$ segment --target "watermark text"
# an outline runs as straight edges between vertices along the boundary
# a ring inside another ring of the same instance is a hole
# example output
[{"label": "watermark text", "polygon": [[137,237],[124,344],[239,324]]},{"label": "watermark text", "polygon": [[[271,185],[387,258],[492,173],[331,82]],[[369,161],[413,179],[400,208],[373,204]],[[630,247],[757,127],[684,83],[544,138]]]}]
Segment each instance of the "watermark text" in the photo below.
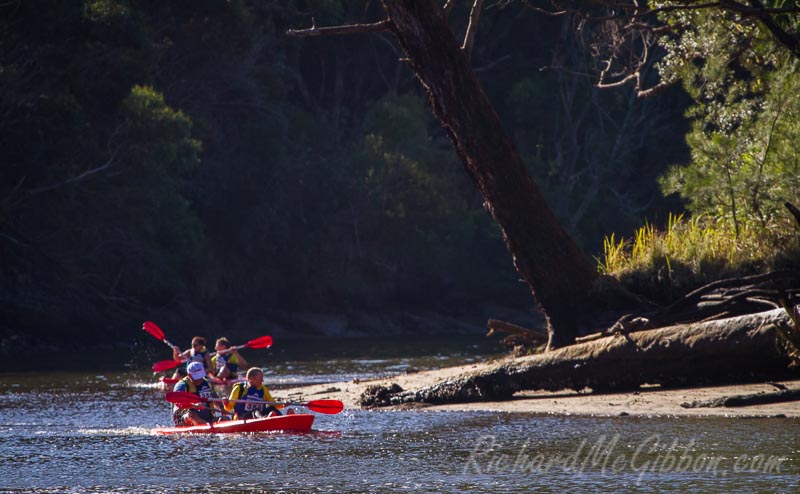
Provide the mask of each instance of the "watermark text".
[{"label": "watermark text", "polygon": [[521,445],[505,444],[495,435],[485,435],[478,438],[463,468],[463,473],[488,474],[543,474],[561,472],[576,475],[600,473],[616,474],[635,473],[639,484],[651,475],[684,473],[703,474],[715,476],[750,473],[779,474],[787,458],[763,454],[715,455],[698,447],[696,439],[689,439],[682,442],[678,439],[667,440],[658,434],[654,434],[636,443],[623,444],[619,434],[602,435],[594,440],[585,439],[567,452],[554,454],[552,447],[538,448],[536,444],[526,443]]}]

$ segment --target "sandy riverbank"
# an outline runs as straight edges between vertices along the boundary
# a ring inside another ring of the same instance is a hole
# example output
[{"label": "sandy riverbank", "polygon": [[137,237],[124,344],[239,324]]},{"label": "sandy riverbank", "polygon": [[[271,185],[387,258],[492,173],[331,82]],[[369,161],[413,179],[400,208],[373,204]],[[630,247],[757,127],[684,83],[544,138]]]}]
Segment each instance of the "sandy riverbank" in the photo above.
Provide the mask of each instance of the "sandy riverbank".
[{"label": "sandy riverbank", "polygon": [[[658,387],[648,387],[635,392],[604,394],[566,390],[559,392],[521,392],[509,401],[426,406],[426,410],[450,411],[463,410],[480,410],[546,414],[614,416],[624,415],[639,416],[697,416],[764,417],[783,416],[800,419],[800,401],[741,407],[685,408],[680,405],[689,402],[710,400],[727,396],[773,392],[777,391],[776,386],[766,383],[675,389],[662,389]],[[276,390],[273,395],[293,400],[336,399],[343,401],[347,408],[359,408],[358,398],[368,386],[378,384],[387,386],[395,382],[405,390],[419,389],[454,377],[465,372],[475,371],[490,364],[469,364],[378,379],[310,385]],[[800,389],[800,379],[777,382],[791,389]]]}]

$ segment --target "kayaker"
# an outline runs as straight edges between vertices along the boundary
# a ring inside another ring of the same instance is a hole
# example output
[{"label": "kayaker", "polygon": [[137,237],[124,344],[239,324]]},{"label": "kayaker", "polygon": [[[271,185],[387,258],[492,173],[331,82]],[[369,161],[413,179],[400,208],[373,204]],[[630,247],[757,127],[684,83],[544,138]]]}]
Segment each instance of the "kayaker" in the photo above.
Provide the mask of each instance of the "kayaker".
[{"label": "kayaker", "polygon": [[[203,398],[217,398],[211,384],[206,378],[206,371],[201,362],[192,361],[185,367],[188,375],[177,382],[174,387],[174,391],[188,392]],[[199,405],[195,407],[182,408],[177,406],[173,407],[173,420],[176,426],[209,424],[214,421],[214,415],[210,406],[216,406],[216,403],[210,403],[208,407],[203,405]]]},{"label": "kayaker", "polygon": [[[173,359],[177,361],[183,361],[188,363],[195,362],[200,362],[204,367],[207,372],[213,368],[210,355],[206,346],[206,341],[204,337],[200,336],[194,336],[191,341],[191,348],[181,352],[177,346],[173,348]],[[186,370],[186,366],[179,366],[172,378],[180,378],[187,375]]]},{"label": "kayaker", "polygon": [[[235,384],[228,399],[231,400],[247,400],[266,401],[270,402],[274,401],[267,387],[263,385],[263,371],[257,367],[251,367],[246,374],[247,382],[239,383]],[[277,406],[260,403],[252,403],[230,402],[225,406],[229,412],[233,410],[234,416],[234,420],[255,418],[281,414]]]},{"label": "kayaker", "polygon": [[225,337],[221,337],[217,339],[215,346],[216,354],[211,359],[212,367],[214,376],[222,380],[232,380],[238,378],[238,371],[240,367],[244,368],[248,365],[246,360],[241,356],[235,348],[231,348],[230,341]]}]

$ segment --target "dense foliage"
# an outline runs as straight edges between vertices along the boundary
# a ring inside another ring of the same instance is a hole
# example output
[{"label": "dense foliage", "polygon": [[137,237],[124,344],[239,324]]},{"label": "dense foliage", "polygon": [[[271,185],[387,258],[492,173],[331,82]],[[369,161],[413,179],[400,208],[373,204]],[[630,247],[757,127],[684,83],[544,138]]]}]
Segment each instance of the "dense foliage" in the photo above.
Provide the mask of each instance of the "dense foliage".
[{"label": "dense foliage", "polygon": [[[7,2],[0,6],[0,301],[3,336],[28,328],[105,326],[129,331],[147,315],[194,323],[245,322],[279,312],[427,310],[448,312],[473,311],[483,302],[529,307],[530,295],[518,281],[502,241],[438,123],[434,121],[419,88],[388,37],[374,36],[297,40],[283,36],[286,28],[311,25],[311,11],[320,25],[369,19],[371,3],[342,1],[276,2],[206,0],[190,2],[149,2],[138,0],[86,0],[71,2]],[[497,6],[484,16],[472,60],[497,110],[564,224],[589,253],[599,251],[605,232],[629,232],[646,217],[660,216],[665,209],[655,181],[666,165],[683,157],[682,93],[674,92],[655,100],[637,100],[626,90],[599,92],[588,79],[541,67],[591,66],[573,36],[569,21]]]},{"label": "dense foliage", "polygon": [[[650,224],[643,226],[630,240],[607,237],[600,267],[655,299],[666,300],[712,280],[782,268],[798,266],[798,221],[784,205],[800,203],[800,58],[776,38],[758,16],[746,16],[736,12],[712,9],[669,9],[681,3],[667,0],[654,5],[664,9],[659,15],[669,29],[660,41],[666,55],[657,65],[664,82],[680,82],[692,100],[685,113],[691,126],[686,136],[691,159],[671,166],[660,181],[664,194],[680,194],[693,217],[675,217],[661,230]],[[775,15],[773,21],[789,33],[800,34],[800,14],[796,11]],[[791,2],[766,2],[764,8],[791,9]]]},{"label": "dense foliage", "polygon": [[[785,202],[800,203],[800,76],[800,60],[776,40],[756,17],[744,17],[725,11],[699,10],[664,14],[667,22],[681,27],[679,36],[664,41],[670,53],[661,66],[664,77],[680,79],[694,101],[687,113],[693,125],[686,138],[691,150],[691,161],[683,166],[674,167],[662,182],[666,193],[678,192],[686,199],[693,214],[724,220],[737,235],[745,228],[757,229],[756,234],[777,240],[794,233],[793,220],[784,207]],[[780,19],[790,31],[800,31],[800,15],[793,14]]]}]

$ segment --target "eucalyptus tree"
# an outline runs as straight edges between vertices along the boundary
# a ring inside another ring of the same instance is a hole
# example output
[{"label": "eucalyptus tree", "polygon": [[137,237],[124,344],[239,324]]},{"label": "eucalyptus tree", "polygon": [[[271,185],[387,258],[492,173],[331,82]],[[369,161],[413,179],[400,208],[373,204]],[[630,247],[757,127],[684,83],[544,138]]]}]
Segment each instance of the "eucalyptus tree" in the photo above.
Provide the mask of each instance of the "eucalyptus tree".
[{"label": "eucalyptus tree", "polygon": [[[588,313],[606,303],[594,288],[597,274],[559,222],[526,170],[518,151],[504,130],[475,76],[469,62],[484,2],[476,0],[472,5],[463,42],[457,42],[446,16],[456,2],[382,2],[386,18],[372,23],[310,28],[290,31],[295,36],[312,36],[380,32],[390,32],[402,48],[407,62],[427,92],[433,111],[444,127],[473,182],[483,195],[487,209],[499,225],[516,268],[528,284],[547,317],[550,348],[570,343],[576,337],[581,313]],[[602,21],[601,35],[591,44],[597,63],[597,87],[619,86],[634,82],[637,96],[653,95],[676,82],[670,77],[659,79],[647,75],[661,54],[652,55],[658,37],[673,28],[657,18],[659,13],[714,9],[745,15],[756,15],[776,40],[794,52],[793,35],[779,17],[793,9],[773,9],[757,3],[748,6],[734,2],[699,4],[695,2],[668,2],[647,7],[637,3],[600,3],[587,8],[572,2],[555,2],[539,8],[532,2],[521,2],[534,9],[557,15],[574,14],[579,31],[587,21]],[[646,87],[654,79],[655,86]]]},{"label": "eucalyptus tree", "polygon": [[597,275],[591,263],[565,231],[531,178],[519,153],[505,130],[470,66],[470,55],[483,2],[476,2],[470,14],[470,24],[462,43],[458,41],[448,24],[445,9],[433,2],[401,1],[382,2],[386,18],[375,23],[289,31],[293,35],[310,36],[350,33],[390,32],[401,46],[409,65],[427,92],[433,111],[444,127],[469,176],[484,198],[484,205],[499,225],[515,266],[527,283],[547,318],[550,348],[562,346],[573,342],[578,333],[581,318],[600,306],[600,298],[593,288]]}]

